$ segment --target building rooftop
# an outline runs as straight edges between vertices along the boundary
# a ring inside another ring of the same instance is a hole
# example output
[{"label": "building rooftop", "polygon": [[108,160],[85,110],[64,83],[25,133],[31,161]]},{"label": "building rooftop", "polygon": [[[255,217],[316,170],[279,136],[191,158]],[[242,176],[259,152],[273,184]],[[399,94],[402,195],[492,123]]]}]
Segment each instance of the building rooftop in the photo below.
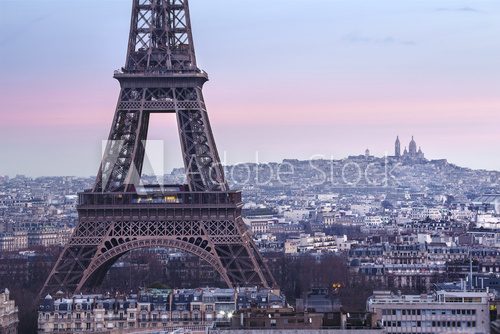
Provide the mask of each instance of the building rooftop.
[{"label": "building rooftop", "polygon": [[394,294],[388,291],[374,291],[373,296],[368,299],[368,304],[434,304],[457,303],[485,303],[489,298],[489,294],[486,292],[470,291],[450,291],[440,290],[430,294],[414,295],[406,295]]}]

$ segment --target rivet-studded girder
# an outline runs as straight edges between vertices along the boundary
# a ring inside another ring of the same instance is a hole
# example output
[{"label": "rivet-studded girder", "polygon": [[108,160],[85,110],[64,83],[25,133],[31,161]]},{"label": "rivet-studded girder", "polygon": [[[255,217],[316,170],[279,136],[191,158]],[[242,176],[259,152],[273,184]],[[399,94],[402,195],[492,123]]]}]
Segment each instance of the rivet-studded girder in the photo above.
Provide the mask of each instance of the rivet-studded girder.
[{"label": "rivet-studded girder", "polygon": [[189,188],[193,191],[226,191],[227,187],[203,99],[202,86],[208,79],[207,75],[197,68],[191,30],[188,0],[133,0],[132,20],[126,66],[115,75],[122,87],[112,126],[95,186],[93,191],[116,192],[131,190],[139,183],[143,165],[150,113],[176,113],[183,157]]},{"label": "rivet-studded girder", "polygon": [[[166,84],[173,87],[156,87],[166,85],[160,80],[153,83],[144,82],[143,78],[128,77],[119,79],[123,86],[103,159],[94,190],[104,192],[119,192],[134,189],[130,186],[139,184],[144,158],[148,126],[150,113],[176,113],[185,169],[189,187],[193,191],[226,191],[227,187],[211,129],[203,98],[201,86],[196,86],[200,79],[172,78]],[[194,86],[190,87],[175,87],[177,85],[181,86],[186,81]]]},{"label": "rivet-studded girder", "polygon": [[266,287],[274,287],[275,283],[246,229],[239,215],[239,209],[175,209],[157,210],[145,204],[120,210],[87,207],[79,209],[79,223],[70,241],[63,251],[59,259],[48,278],[41,296],[59,291],[67,293],[75,293],[85,289],[96,287],[100,284],[110,266],[121,256],[134,249],[163,247],[179,249],[197,256],[212,265],[229,287],[256,285]]},{"label": "rivet-studded girder", "polygon": [[[78,209],[79,223],[69,243],[62,252],[40,295],[60,291],[73,293],[99,284],[112,264],[122,255],[137,248],[159,247],[176,248],[196,255],[213,266],[230,287],[253,285],[268,287],[275,286],[275,282],[253,242],[241,217],[241,193],[229,191],[227,186],[211,129],[202,93],[203,84],[208,80],[207,75],[196,67],[187,0],[133,0],[132,22],[126,66],[114,74],[121,84],[121,91],[109,137],[93,191],[81,193]],[[145,156],[145,145],[151,113],[176,113],[188,185],[179,187],[177,192],[157,190],[145,194],[137,192]]]},{"label": "rivet-studded girder", "polygon": [[127,62],[125,68],[129,72],[149,72],[171,70],[177,71],[196,68],[196,62],[191,29],[188,0],[134,0],[128,50]]}]

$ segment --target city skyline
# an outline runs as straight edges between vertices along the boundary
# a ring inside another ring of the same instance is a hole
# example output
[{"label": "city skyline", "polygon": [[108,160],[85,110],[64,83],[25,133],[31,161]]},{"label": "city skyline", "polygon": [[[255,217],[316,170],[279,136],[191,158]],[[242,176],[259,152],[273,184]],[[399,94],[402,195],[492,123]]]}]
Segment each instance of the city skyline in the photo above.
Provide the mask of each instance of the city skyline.
[{"label": "city skyline", "polygon": [[[415,136],[411,136],[409,142],[405,144],[405,139],[398,135],[394,144],[392,150],[387,150],[381,155],[374,154],[369,147],[361,152],[355,152],[344,157],[327,156],[320,154],[314,155],[308,158],[299,159],[296,157],[286,157],[279,161],[275,160],[264,161],[260,159],[259,152],[255,152],[254,160],[228,163],[227,152],[222,152],[221,158],[221,162],[224,167],[228,167],[225,173],[231,173],[236,168],[242,167],[247,164],[257,164],[269,167],[273,164],[282,164],[292,160],[303,161],[309,161],[311,166],[314,166],[314,161],[318,160],[334,162],[337,161],[346,161],[346,164],[351,163],[361,156],[367,156],[377,159],[386,159],[386,163],[410,164],[410,165],[429,162],[439,162],[446,161],[460,168],[468,168],[470,167],[457,165],[445,158],[427,158],[423,152],[420,142],[416,143]],[[147,141],[146,148],[146,162],[143,168],[143,175],[146,177],[163,176],[175,174],[177,169],[185,169],[180,160],[178,166],[174,166],[168,165],[166,156],[162,156],[160,150],[165,149],[165,143],[154,139]],[[6,176],[11,177],[24,176],[37,178],[40,177],[62,177],[95,178],[94,174],[86,175],[34,175],[18,173],[12,174],[0,174],[0,176]],[[489,172],[500,172],[492,169],[470,168],[473,170]],[[104,149],[106,141],[102,141],[103,149]],[[412,153],[412,144],[414,147]]]},{"label": "city skyline", "polygon": [[[205,90],[217,144],[222,155],[227,152],[228,164],[253,161],[257,150],[262,162],[277,161],[287,158],[308,159],[317,154],[338,159],[363,152],[367,147],[375,155],[392,154],[392,144],[396,134],[405,140],[414,135],[430,159],[446,158],[451,162],[464,167],[500,170],[500,156],[495,153],[495,143],[499,143],[500,103],[499,46],[492,42],[500,31],[500,4],[489,1],[450,1],[407,3],[384,1],[374,4],[340,1],[334,2],[316,1],[309,6],[319,9],[311,17],[304,16],[302,1],[266,3],[266,12],[261,12],[259,2],[244,1],[226,10],[227,1],[205,2],[192,0],[191,4],[199,65],[212,77]],[[55,175],[95,175],[101,152],[101,141],[107,137],[119,87],[112,77],[112,70],[124,65],[128,28],[130,11],[128,0],[99,2],[99,10],[95,10],[98,1],[25,1],[3,1],[0,5],[0,53],[3,76],[0,80],[2,102],[0,132],[2,161],[0,174]],[[173,166],[181,166],[177,130],[173,121],[162,129],[153,125],[150,138],[173,142]],[[90,15],[108,24],[107,30],[89,25],[84,18]],[[293,23],[303,19],[307,29]],[[266,29],[272,23],[272,34]]]}]

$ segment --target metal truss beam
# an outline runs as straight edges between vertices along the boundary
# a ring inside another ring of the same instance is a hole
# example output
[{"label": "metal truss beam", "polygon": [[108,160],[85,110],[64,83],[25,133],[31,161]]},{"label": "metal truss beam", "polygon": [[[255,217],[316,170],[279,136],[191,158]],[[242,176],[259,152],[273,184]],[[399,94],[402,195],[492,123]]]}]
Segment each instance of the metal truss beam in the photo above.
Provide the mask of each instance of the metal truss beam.
[{"label": "metal truss beam", "polygon": [[[201,90],[208,77],[206,73],[197,68],[191,28],[188,0],[133,0],[133,7],[126,65],[114,77],[120,82],[121,90],[107,144],[93,190],[81,194],[78,208],[79,222],[70,241],[60,256],[41,293],[62,291],[72,293],[98,285],[114,262],[124,254],[137,248],[158,247],[176,248],[193,254],[211,264],[229,286],[259,285],[266,287],[275,286],[275,282],[253,242],[241,217],[241,193],[229,191],[220,161]],[[156,194],[161,204],[154,207],[140,201],[152,199],[138,197],[136,186],[140,181],[144,162],[149,123],[151,113],[175,113],[177,121],[187,181],[182,194]],[[168,198],[175,198],[173,203],[167,202]]]}]

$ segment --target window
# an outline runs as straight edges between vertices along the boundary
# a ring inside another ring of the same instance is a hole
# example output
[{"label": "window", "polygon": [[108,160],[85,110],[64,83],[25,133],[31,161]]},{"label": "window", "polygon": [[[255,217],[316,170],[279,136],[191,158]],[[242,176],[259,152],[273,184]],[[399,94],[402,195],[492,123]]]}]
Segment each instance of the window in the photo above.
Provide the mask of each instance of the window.
[{"label": "window", "polygon": [[479,297],[465,297],[464,300],[465,303],[479,303],[481,302],[481,298]]}]

